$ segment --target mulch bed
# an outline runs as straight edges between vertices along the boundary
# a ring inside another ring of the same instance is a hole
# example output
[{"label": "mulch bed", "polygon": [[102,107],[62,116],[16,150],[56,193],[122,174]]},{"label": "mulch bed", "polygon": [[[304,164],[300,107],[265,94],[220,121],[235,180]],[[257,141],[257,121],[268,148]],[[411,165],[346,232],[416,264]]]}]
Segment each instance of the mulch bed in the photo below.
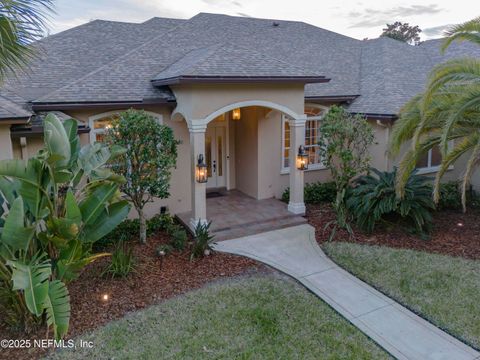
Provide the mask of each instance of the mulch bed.
[{"label": "mulch bed", "polygon": [[[70,324],[69,339],[101,326],[113,320],[123,317],[126,313],[138,310],[161,301],[203,286],[207,283],[219,279],[257,272],[263,272],[268,271],[266,267],[248,258],[213,252],[210,256],[190,261],[190,249],[180,252],[174,252],[165,257],[162,264],[160,259],[156,254],[157,245],[168,243],[168,235],[160,233],[156,236],[149,238],[145,246],[135,242],[133,247],[137,265],[135,272],[124,279],[115,279],[100,276],[109,262],[109,258],[102,258],[91,264],[86,268],[79,278],[68,286],[71,298],[72,314]],[[46,353],[38,349],[20,350],[0,349],[0,359],[37,359]],[[0,327],[0,339],[45,339],[45,328],[40,329],[37,333],[26,336],[22,334],[14,333]],[[103,300],[104,294],[108,295],[108,301]]]},{"label": "mulch bed", "polygon": [[[480,209],[469,209],[465,214],[459,211],[440,211],[435,213],[433,217],[433,230],[428,239],[422,239],[417,235],[408,233],[403,229],[393,226],[388,228],[376,227],[373,234],[366,234],[354,227],[354,236],[350,237],[346,231],[339,230],[333,241],[345,241],[373,245],[383,245],[395,248],[401,248],[412,249],[472,259],[480,259]],[[328,241],[330,230],[324,230],[327,223],[335,219],[335,214],[330,204],[321,204],[317,205],[309,205],[307,209],[307,218],[309,223],[316,228],[316,234],[317,242],[322,243]]]}]

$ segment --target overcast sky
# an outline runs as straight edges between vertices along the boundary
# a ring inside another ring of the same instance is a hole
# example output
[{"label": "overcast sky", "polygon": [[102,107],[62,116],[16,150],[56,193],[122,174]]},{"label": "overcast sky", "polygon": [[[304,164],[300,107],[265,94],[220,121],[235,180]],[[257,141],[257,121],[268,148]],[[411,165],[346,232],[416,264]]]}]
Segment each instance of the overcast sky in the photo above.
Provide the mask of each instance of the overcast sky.
[{"label": "overcast sky", "polygon": [[437,0],[415,1],[379,0],[375,1],[357,0],[191,0],[55,0],[57,13],[51,20],[51,33],[55,33],[95,19],[100,19],[133,22],[142,22],[154,16],[162,17],[189,18],[200,12],[221,13],[231,15],[302,21],[333,31],[360,39],[378,37],[386,23],[397,21],[407,22],[413,25],[419,25],[423,32],[423,39],[439,37],[445,27],[451,24],[463,22],[480,15],[480,0]]}]

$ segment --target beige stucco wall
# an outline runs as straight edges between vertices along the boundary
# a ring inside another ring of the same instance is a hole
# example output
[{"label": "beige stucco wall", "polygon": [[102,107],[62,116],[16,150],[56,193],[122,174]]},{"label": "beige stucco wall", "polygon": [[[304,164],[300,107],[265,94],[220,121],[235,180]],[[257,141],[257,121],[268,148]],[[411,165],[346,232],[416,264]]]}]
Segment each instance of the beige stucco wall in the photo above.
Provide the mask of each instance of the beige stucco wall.
[{"label": "beige stucco wall", "polygon": [[11,159],[13,156],[12,144],[10,134],[10,125],[0,125],[0,160],[5,159]]},{"label": "beige stucco wall", "polygon": [[258,178],[259,174],[258,167],[259,162],[258,155],[259,150],[258,131],[258,115],[261,110],[257,107],[247,107],[242,109],[242,116],[241,120],[232,122],[233,126],[231,130],[235,132],[235,161],[236,175],[235,180],[236,184],[235,188],[250,196],[258,198],[259,184]]},{"label": "beige stucco wall", "polygon": [[229,106],[243,102],[260,101],[281,105],[286,109],[290,110],[297,114],[303,114],[304,108],[304,85],[300,84],[237,84],[231,85],[227,84],[221,85],[215,84],[200,84],[196,85],[176,85],[171,87],[177,99],[177,107],[174,112],[181,114],[186,119],[203,119],[211,115],[211,120],[221,113],[215,114],[216,112]]},{"label": "beige stucco wall", "polygon": [[[230,146],[227,153],[229,163],[230,187],[240,190],[253,197],[261,199],[275,197],[279,199],[284,189],[289,186],[289,174],[281,174],[281,132],[282,116],[279,111],[257,106],[242,108],[242,119],[238,121],[229,121],[230,127],[228,134]],[[172,120],[170,116],[173,107],[158,105],[145,107],[145,109],[162,115],[164,123],[172,128],[176,138],[181,141],[176,167],[173,171],[169,199],[161,200],[157,199],[146,207],[147,216],[152,216],[158,213],[161,206],[167,206],[171,213],[188,212],[191,207],[190,140],[187,124],[184,119]],[[398,163],[398,159],[389,159],[386,155],[390,127],[371,120],[375,133],[376,144],[371,147],[372,166],[383,170],[390,169]],[[206,87],[193,102],[204,102],[200,110],[192,107],[190,113],[194,116],[204,116],[209,111],[215,111],[234,99],[216,92]],[[257,95],[249,94],[249,87],[242,87],[240,94],[241,99],[253,98],[264,92],[264,99],[287,102],[295,111],[299,111],[298,100],[300,89],[294,88],[284,94],[268,95],[267,89],[261,88]],[[18,139],[10,140],[10,125],[1,125],[0,130],[0,158],[21,158],[21,151]],[[329,180],[329,172],[324,170],[305,171],[305,183]],[[87,123],[90,116],[107,112],[113,109],[70,111],[69,115]],[[446,176],[446,180],[459,178],[462,172],[466,161],[464,156]],[[41,137],[27,137],[28,155],[33,155],[42,145]],[[474,176],[475,183],[480,191],[480,173],[478,170]],[[81,141],[84,145],[89,142],[89,134],[81,134]],[[289,92],[295,99],[287,99]],[[137,216],[133,210],[130,216]],[[222,91],[228,93],[226,86]]]},{"label": "beige stucco wall", "polygon": [[[191,187],[190,162],[190,142],[188,129],[185,121],[173,121],[170,119],[171,107],[157,105],[159,106],[147,106],[143,109],[149,111],[162,115],[163,123],[173,129],[175,138],[181,141],[178,150],[177,164],[175,168],[172,172],[170,191],[171,196],[167,199],[156,199],[151,203],[147,204],[145,208],[146,215],[149,217],[159,213],[161,207],[166,206],[169,212],[173,214],[189,211],[191,206],[191,200],[190,191]],[[72,111],[68,112],[69,115],[88,124],[89,117],[111,111],[113,109],[101,109],[103,110],[77,111]],[[130,217],[136,217],[136,212],[133,208]],[[89,141],[87,133],[85,136],[86,141]],[[118,109],[114,111],[123,111]]]}]

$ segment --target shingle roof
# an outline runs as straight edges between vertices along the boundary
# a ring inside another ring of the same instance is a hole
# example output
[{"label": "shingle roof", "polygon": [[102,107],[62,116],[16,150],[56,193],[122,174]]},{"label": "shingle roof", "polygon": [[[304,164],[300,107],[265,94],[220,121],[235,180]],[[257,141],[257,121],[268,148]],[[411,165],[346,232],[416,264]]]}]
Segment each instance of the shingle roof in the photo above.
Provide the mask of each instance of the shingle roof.
[{"label": "shingle roof", "polygon": [[54,35],[49,36],[35,44],[39,55],[30,65],[27,73],[21,73],[6,79],[0,93],[10,98],[10,94],[16,94],[15,102],[19,103],[32,101],[58,89],[113,61],[125,53],[154,37],[184,22],[184,20],[159,18],[153,18],[141,24],[96,20]]},{"label": "shingle roof", "polygon": [[414,47],[388,38],[360,41],[301,22],[248,18],[202,13],[188,20],[154,18],[141,24],[134,24],[104,21],[95,21],[46,38],[36,45],[44,49],[43,58],[32,63],[30,76],[21,76],[19,80],[9,80],[0,93],[6,97],[6,90],[34,103],[144,101],[152,99],[175,100],[167,86],[157,87],[152,84],[152,79],[166,79],[184,74],[204,76],[241,74],[246,77],[270,74],[320,74],[332,80],[328,83],[306,84],[305,97],[347,96],[359,95],[349,108],[356,112],[383,114],[395,114],[408,99],[423,89],[428,72],[436,64],[448,58],[467,55],[480,56],[480,50],[465,44],[455,44],[442,56],[439,51],[440,41],[433,40]]},{"label": "shingle roof", "polygon": [[23,108],[18,104],[8,99],[3,96],[0,96],[0,119],[9,119],[28,118],[33,114]]},{"label": "shingle roof", "polygon": [[163,70],[152,80],[155,85],[161,84],[166,85],[186,81],[202,80],[210,79],[214,81],[218,81],[222,79],[226,81],[231,81],[243,79],[251,80],[260,78],[264,80],[268,79],[271,81],[276,79],[283,81],[287,79],[294,79],[298,82],[300,78],[307,82],[326,82],[326,78],[317,72],[301,67],[294,66],[290,63],[276,59],[263,52],[261,53],[251,49],[236,45],[226,44],[216,44],[211,46],[193,50],[180,59]]}]

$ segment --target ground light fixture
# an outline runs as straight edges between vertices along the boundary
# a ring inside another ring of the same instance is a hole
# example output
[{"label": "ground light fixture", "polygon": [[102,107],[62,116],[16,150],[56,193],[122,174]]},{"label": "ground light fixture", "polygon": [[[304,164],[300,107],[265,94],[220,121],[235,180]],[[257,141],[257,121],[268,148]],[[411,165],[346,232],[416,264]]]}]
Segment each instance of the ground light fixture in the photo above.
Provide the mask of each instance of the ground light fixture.
[{"label": "ground light fixture", "polygon": [[232,120],[233,120],[237,121],[241,119],[241,112],[240,108],[236,108],[232,110]]},{"label": "ground light fixture", "polygon": [[203,154],[199,154],[198,156],[196,168],[196,181],[199,183],[206,183],[208,179],[207,174],[207,166],[204,161],[204,157]]},{"label": "ground light fixture", "polygon": [[302,144],[299,148],[297,156],[297,169],[302,170],[307,170],[308,168],[308,163],[309,161],[308,156],[309,158],[307,151],[306,153],[305,148]]}]

